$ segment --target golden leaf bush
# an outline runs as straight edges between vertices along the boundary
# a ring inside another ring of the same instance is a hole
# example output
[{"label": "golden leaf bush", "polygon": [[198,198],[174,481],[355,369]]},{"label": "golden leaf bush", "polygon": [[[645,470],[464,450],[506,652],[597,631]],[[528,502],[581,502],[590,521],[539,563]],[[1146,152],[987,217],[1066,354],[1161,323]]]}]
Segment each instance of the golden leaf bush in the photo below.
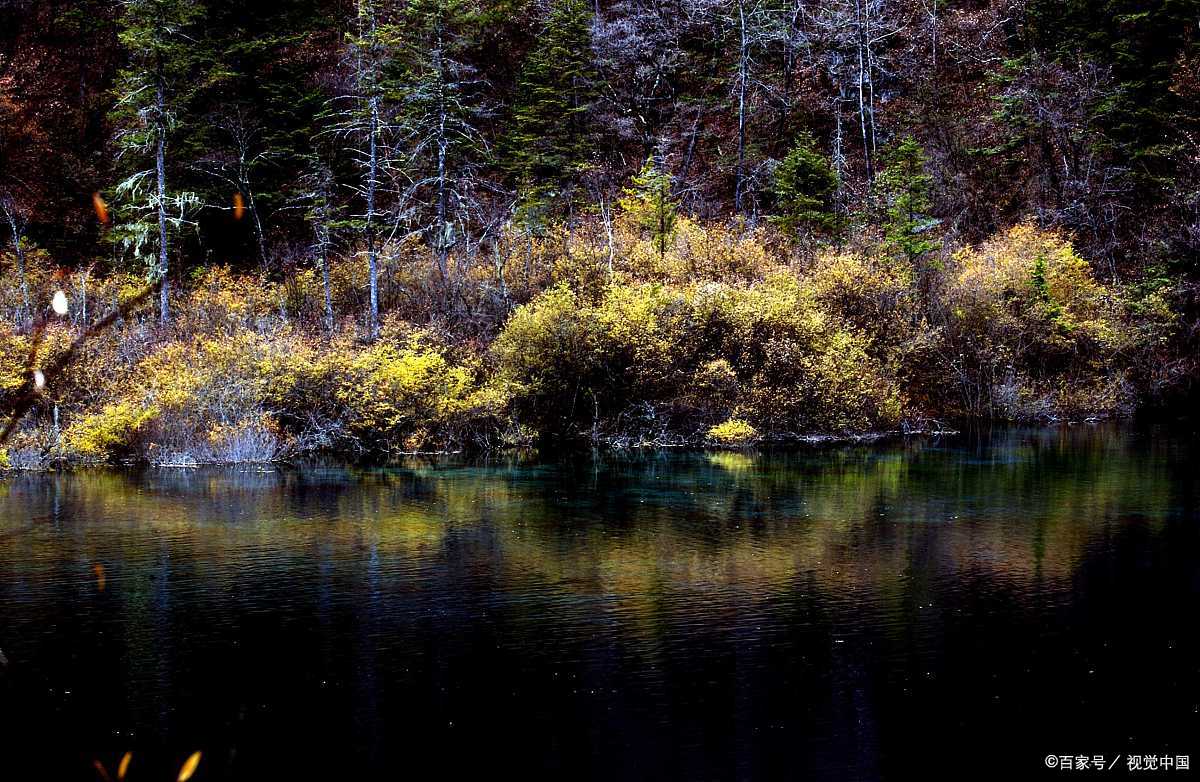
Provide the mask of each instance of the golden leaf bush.
[{"label": "golden leaf bush", "polygon": [[[885,430],[932,417],[978,416],[1019,420],[1088,416],[1127,410],[1137,394],[1172,380],[1167,357],[1179,322],[1170,287],[1148,283],[1122,288],[1104,282],[1064,235],[1023,223],[916,269],[866,234],[841,247],[793,252],[767,229],[674,216],[669,234],[656,236],[625,206],[605,221],[590,219],[528,235],[509,227],[475,257],[450,257],[450,281],[440,281],[426,248],[410,239],[387,246],[382,256],[384,321],[375,336],[365,327],[366,269],[361,253],[332,259],[329,274],[335,318],[332,331],[324,317],[323,273],[312,259],[271,281],[216,265],[197,270],[172,288],[172,323],[162,328],[151,311],[133,313],[87,343],[43,390],[4,451],[1,467],[128,459],[181,464],[266,460],[317,451],[366,458],[401,452],[486,447],[543,439],[598,437],[612,441],[736,443],[791,435]],[[29,317],[11,260],[0,256],[0,402],[12,402],[28,385],[31,369],[51,365],[89,322],[144,290],[144,282],[127,273],[56,272],[46,254],[31,248],[25,282],[36,311]],[[50,296],[61,288],[69,299],[66,317],[49,314]]]}]

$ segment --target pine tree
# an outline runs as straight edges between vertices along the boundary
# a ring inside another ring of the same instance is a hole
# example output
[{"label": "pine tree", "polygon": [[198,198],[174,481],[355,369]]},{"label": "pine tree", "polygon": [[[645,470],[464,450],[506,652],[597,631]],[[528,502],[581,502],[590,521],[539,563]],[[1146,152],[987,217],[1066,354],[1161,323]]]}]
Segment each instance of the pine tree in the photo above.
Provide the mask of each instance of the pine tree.
[{"label": "pine tree", "polygon": [[206,176],[195,183],[204,192],[207,204],[228,211],[232,192],[241,193],[255,252],[264,271],[273,270],[269,237],[284,219],[295,217],[307,194],[300,191],[300,179],[307,170],[314,136],[320,132],[317,124],[326,96],[311,80],[313,54],[306,43],[335,24],[322,0],[278,0],[272,3],[247,7],[216,4],[205,20],[213,57],[204,74],[204,85],[197,101],[206,113],[200,131],[188,135],[189,157],[199,161],[197,168]]},{"label": "pine tree", "polygon": [[838,186],[838,179],[828,159],[818,151],[815,140],[809,132],[799,135],[795,144],[775,170],[773,188],[776,201],[775,214],[770,219],[790,234],[806,229],[829,232],[837,230],[840,221],[832,205]]},{"label": "pine tree", "polygon": [[518,77],[516,97],[506,147],[507,166],[521,193],[521,210],[528,224],[536,225],[555,198],[567,197],[574,180],[586,166],[588,158],[588,112],[595,97],[591,31],[592,11],[586,0],[555,0],[541,32]]},{"label": "pine tree", "polygon": [[372,337],[377,335],[379,323],[379,229],[386,212],[381,201],[389,194],[389,180],[394,164],[393,156],[395,141],[394,107],[398,90],[395,58],[400,32],[390,18],[391,7],[383,0],[356,0],[356,32],[348,37],[349,83],[347,92],[339,97],[341,108],[333,117],[338,135],[348,142],[346,151],[359,167],[360,177],[355,189],[362,202],[363,211],[355,221],[367,253],[369,295],[368,330]]},{"label": "pine tree", "polygon": [[1175,82],[1181,59],[1196,51],[1195,24],[1200,5],[1196,0],[1029,0],[1024,17],[1024,31],[1030,48],[1065,64],[1091,60],[1111,69],[1116,86],[1096,110],[1097,118],[1120,148],[1116,156],[1130,168],[1142,185],[1143,195],[1162,193],[1172,177],[1182,146],[1191,143],[1177,131],[1181,126],[1181,105]]},{"label": "pine tree", "polygon": [[486,117],[480,99],[483,83],[473,67],[465,62],[476,17],[465,0],[412,0],[405,12],[399,57],[402,64],[400,114],[397,120],[403,136],[403,166],[408,182],[404,207],[410,223],[422,233],[433,254],[442,281],[449,280],[448,254],[463,238],[471,218],[477,174],[485,142],[476,127]]},{"label": "pine tree", "polygon": [[884,223],[885,235],[889,243],[903,254],[915,267],[924,256],[940,247],[940,243],[931,232],[940,222],[931,216],[932,204],[931,198],[932,176],[926,171],[927,159],[919,144],[910,136],[906,136],[889,151],[886,160],[886,166],[877,180],[884,201],[886,215]]},{"label": "pine tree", "polygon": [[[137,255],[148,259],[151,277],[160,284],[160,321],[165,324],[169,319],[169,228],[176,229],[183,224],[187,209],[197,203],[194,194],[167,189],[168,143],[173,133],[182,125],[188,95],[195,85],[192,81],[201,55],[193,33],[202,11],[193,0],[124,0],[118,38],[128,54],[128,64],[117,76],[117,104],[111,117],[117,129],[116,144],[120,158],[135,169],[116,189],[126,200],[122,207],[122,223],[115,235]],[[154,257],[147,252],[153,247]]]},{"label": "pine tree", "polygon": [[661,259],[665,254],[667,246],[674,234],[677,217],[677,205],[672,197],[671,176],[660,169],[653,156],[649,156],[638,174],[633,177],[632,183],[618,204],[644,230],[650,234]]}]

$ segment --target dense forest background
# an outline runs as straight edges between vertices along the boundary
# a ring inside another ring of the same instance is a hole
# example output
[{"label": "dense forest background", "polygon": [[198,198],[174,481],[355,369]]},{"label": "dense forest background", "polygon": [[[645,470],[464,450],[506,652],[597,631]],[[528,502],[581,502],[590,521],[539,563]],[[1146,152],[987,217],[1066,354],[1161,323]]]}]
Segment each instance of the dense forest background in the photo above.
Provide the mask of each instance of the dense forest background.
[{"label": "dense forest background", "polygon": [[[32,333],[45,292],[69,284],[74,329],[87,322],[87,301],[119,303],[121,286],[139,278],[161,286],[155,335],[146,318],[126,365],[154,359],[165,345],[204,332],[199,309],[257,307],[242,324],[261,337],[286,327],[366,355],[384,343],[406,360],[433,356],[472,379],[505,377],[471,393],[490,395],[488,418],[525,421],[541,432],[630,432],[630,410],[642,409],[638,431],[684,417],[738,439],[749,432],[863,428],[942,415],[1037,417],[1177,404],[1194,394],[1200,243],[1200,2],[1192,0],[698,0],[623,2],[572,0],[282,0],[233,4],[198,0],[5,0],[0,5],[0,194],[12,340]],[[788,324],[746,326],[739,347],[704,335],[704,284],[730,286],[728,295],[769,299],[729,307],[788,307]],[[430,424],[447,406],[426,400],[430,409],[388,417],[386,442],[461,441],[463,427]],[[254,403],[288,439],[355,428],[258,394]],[[644,335],[687,377],[666,379],[635,336],[606,354],[611,322],[636,323],[635,310],[651,320]],[[58,432],[70,385],[34,406]],[[1105,370],[1121,376],[1071,401],[1064,387]],[[120,388],[86,404],[127,405],[134,418],[150,409]],[[791,413],[765,407],[783,390],[804,401]],[[564,324],[573,327],[589,366],[572,363]],[[807,346],[798,354],[772,354],[772,341]],[[780,378],[781,366],[802,367],[808,379]],[[807,411],[849,407],[858,412],[827,418]],[[862,353],[854,367],[820,363]],[[18,371],[9,385],[15,394],[31,381]],[[687,403],[685,390],[704,387],[706,396]],[[682,358],[683,345],[709,346]]]}]

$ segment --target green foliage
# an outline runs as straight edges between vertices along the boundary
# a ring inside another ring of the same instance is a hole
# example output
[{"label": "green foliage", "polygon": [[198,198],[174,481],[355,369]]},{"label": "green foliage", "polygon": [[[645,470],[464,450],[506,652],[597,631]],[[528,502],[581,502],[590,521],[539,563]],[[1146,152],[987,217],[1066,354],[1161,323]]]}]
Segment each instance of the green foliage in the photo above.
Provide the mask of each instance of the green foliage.
[{"label": "green foliage", "polygon": [[1119,161],[1130,168],[1141,185],[1141,194],[1156,199],[1173,176],[1184,139],[1177,131],[1187,123],[1177,81],[1180,62],[1195,52],[1194,25],[1198,6],[1191,0],[1078,0],[1032,0],[1026,12],[1026,33],[1033,47],[1066,64],[1091,60],[1112,71],[1116,84],[1107,102],[1095,108],[1095,116],[1120,148]]},{"label": "green foliage", "polygon": [[533,227],[538,227],[555,200],[569,196],[570,185],[587,164],[589,136],[588,113],[595,98],[593,59],[591,41],[592,6],[585,0],[554,0],[540,32],[518,75],[510,129],[505,135],[504,154],[506,167],[522,192],[521,212],[524,222]]},{"label": "green foliage", "polygon": [[927,159],[923,151],[913,137],[906,136],[890,150],[886,158],[886,164],[877,181],[885,206],[886,217],[884,227],[886,239],[914,265],[926,255],[938,249],[940,245],[933,230],[939,222],[930,216],[932,205],[931,195],[932,177],[926,170]]},{"label": "green foliage", "polygon": [[798,137],[793,147],[776,168],[773,185],[776,213],[770,219],[792,236],[803,229],[832,233],[839,228],[840,221],[832,205],[839,184],[837,176],[827,158],[818,151],[815,139],[807,132]]},{"label": "green foliage", "polygon": [[1046,307],[1048,315],[1052,320],[1057,318],[1060,312],[1060,308],[1052,297],[1047,279],[1047,268],[1046,259],[1043,254],[1038,254],[1034,263],[1030,283],[1038,300]]},{"label": "green foliage", "polygon": [[671,176],[660,170],[652,155],[646,161],[641,170],[633,179],[619,203],[623,211],[630,216],[636,225],[649,234],[661,260],[665,256],[669,242],[674,238],[677,216],[677,205],[672,196]]}]

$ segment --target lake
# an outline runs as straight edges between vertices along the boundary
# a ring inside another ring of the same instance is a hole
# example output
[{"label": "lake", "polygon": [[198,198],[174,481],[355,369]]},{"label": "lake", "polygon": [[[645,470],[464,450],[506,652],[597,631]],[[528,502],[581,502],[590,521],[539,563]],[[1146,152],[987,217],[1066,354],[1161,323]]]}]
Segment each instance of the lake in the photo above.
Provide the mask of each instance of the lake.
[{"label": "lake", "polygon": [[45,779],[97,779],[94,758],[113,770],[123,751],[134,752],[128,779],[173,780],[185,756],[204,752],[196,779],[375,779],[492,777],[685,780],[1075,777],[1047,766],[1047,755],[1187,755],[1200,764],[1200,453],[1194,433],[1089,425],[777,452],[653,452],[540,461],[532,456],[415,460],[384,469],[325,466],[21,474],[0,478],[0,651],[0,778],[34,768]]}]

